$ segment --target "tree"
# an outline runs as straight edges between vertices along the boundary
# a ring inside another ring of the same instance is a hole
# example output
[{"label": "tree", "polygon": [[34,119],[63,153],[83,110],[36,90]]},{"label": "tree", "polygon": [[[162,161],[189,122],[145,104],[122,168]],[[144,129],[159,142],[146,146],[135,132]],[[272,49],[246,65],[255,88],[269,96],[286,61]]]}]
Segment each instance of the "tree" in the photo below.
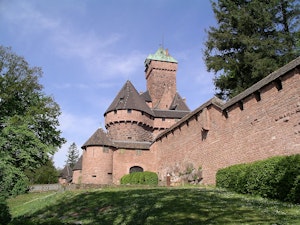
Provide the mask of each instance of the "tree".
[{"label": "tree", "polygon": [[26,190],[28,181],[28,177],[24,173],[25,169],[34,170],[44,164],[49,160],[49,155],[53,155],[57,150],[66,141],[61,136],[61,132],[57,128],[59,125],[58,117],[60,114],[60,109],[57,103],[50,97],[43,93],[43,87],[38,81],[42,74],[42,70],[37,67],[30,67],[23,57],[21,57],[12,52],[10,48],[0,46],[0,159],[0,192],[7,195],[12,194],[17,194]]},{"label": "tree", "polygon": [[57,183],[58,181],[59,173],[57,169],[55,167],[52,159],[50,157],[45,164],[33,171],[27,170],[25,172],[26,176],[28,177],[31,184],[50,184]]},{"label": "tree", "polygon": [[296,48],[299,42],[300,33],[299,30],[299,3],[295,0],[220,0],[216,2],[212,2],[213,11],[217,20],[217,27],[209,27],[204,58],[208,71],[213,71],[215,74],[214,83],[218,96],[224,99],[227,99],[236,95],[252,85],[280,67],[299,56],[299,48]]},{"label": "tree", "polygon": [[66,164],[69,165],[73,170],[73,168],[77,162],[79,158],[79,152],[75,143],[73,142],[70,146],[68,150],[68,152]]}]

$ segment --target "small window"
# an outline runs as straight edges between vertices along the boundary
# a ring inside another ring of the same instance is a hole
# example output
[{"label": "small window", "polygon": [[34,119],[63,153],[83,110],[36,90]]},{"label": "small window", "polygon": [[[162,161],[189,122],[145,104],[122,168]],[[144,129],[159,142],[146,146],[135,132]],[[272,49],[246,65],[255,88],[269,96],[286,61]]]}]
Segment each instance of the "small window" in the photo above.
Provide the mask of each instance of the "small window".
[{"label": "small window", "polygon": [[241,111],[244,109],[243,102],[244,101],[240,101],[239,100],[238,105]]},{"label": "small window", "polygon": [[254,95],[257,102],[261,101],[261,95],[259,91],[255,91],[257,92],[254,92]]},{"label": "small window", "polygon": [[127,113],[131,113],[133,111],[131,109],[127,109]]},{"label": "small window", "polygon": [[92,175],[93,178],[96,178],[96,175]]},{"label": "small window", "polygon": [[280,79],[276,79],[274,82],[277,89],[279,92],[282,88],[282,83]]},{"label": "small window", "polygon": [[165,121],[165,118],[162,118],[162,121]]},{"label": "small window", "polygon": [[117,114],[117,110],[114,110],[114,114]]},{"label": "small window", "polygon": [[128,137],[129,140],[133,139],[131,138],[133,137]]},{"label": "small window", "polygon": [[138,172],[143,172],[144,171],[142,167],[138,166],[134,166],[130,168],[129,173]]}]

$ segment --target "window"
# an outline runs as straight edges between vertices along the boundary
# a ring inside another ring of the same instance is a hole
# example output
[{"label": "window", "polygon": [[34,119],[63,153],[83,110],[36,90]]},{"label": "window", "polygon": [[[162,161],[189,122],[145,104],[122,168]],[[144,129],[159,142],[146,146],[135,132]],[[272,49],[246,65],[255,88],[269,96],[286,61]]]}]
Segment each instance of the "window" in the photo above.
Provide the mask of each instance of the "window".
[{"label": "window", "polygon": [[129,173],[138,172],[143,172],[143,168],[139,166],[134,166],[130,168]]},{"label": "window", "polygon": [[127,109],[127,113],[131,113],[133,111],[131,109]]}]

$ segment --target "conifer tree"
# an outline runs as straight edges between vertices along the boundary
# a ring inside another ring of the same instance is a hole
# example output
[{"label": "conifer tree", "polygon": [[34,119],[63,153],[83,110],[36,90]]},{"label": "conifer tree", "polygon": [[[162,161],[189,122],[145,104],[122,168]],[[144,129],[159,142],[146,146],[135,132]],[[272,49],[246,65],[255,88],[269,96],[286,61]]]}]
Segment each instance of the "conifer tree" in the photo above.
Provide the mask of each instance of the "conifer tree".
[{"label": "conifer tree", "polygon": [[208,70],[215,73],[214,83],[219,97],[227,99],[236,95],[252,85],[280,67],[299,56],[299,45],[298,47],[300,33],[299,30],[299,21],[300,17],[299,10],[299,2],[296,0],[219,0],[212,3],[213,10],[217,21],[217,27],[209,27],[204,59]]},{"label": "conifer tree", "polygon": [[77,162],[79,158],[79,152],[75,143],[73,142],[70,146],[68,150],[68,152],[66,164],[69,165],[73,170],[73,168]]}]

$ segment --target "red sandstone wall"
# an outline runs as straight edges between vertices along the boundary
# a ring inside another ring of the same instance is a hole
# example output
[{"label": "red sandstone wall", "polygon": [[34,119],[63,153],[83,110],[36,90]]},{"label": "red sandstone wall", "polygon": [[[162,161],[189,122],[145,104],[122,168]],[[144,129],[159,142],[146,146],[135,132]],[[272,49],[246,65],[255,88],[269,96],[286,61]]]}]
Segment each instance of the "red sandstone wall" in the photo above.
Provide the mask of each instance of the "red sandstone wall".
[{"label": "red sandstone wall", "polygon": [[[165,137],[155,142],[151,147],[151,151],[157,152],[157,169],[161,179],[165,179],[166,174],[172,172],[181,172],[185,171],[188,164],[192,163],[197,170],[200,165],[203,169],[203,182],[207,184],[211,184],[215,183],[215,175],[218,169],[224,167],[235,164],[255,161],[277,155],[287,155],[300,153],[300,76],[296,69],[282,77],[282,89],[278,91],[273,82],[261,89],[261,100],[257,101],[253,95],[244,99],[242,111],[237,103],[228,109],[228,118],[225,117],[217,106],[211,105],[207,108],[207,112],[203,111],[197,119],[193,118],[171,132]],[[209,129],[205,132],[202,128]]]},{"label": "red sandstone wall", "polygon": [[146,114],[136,110],[131,110],[131,114],[126,110],[120,110],[106,114],[105,121],[108,132],[110,138],[115,140],[136,141],[153,141],[153,136],[152,132],[153,130],[153,121],[150,116]]},{"label": "red sandstone wall", "polygon": [[82,178],[81,173],[82,175],[82,171],[80,170],[74,170],[73,172],[72,183],[76,184],[80,184],[82,180],[81,181]]},{"label": "red sandstone wall", "polygon": [[134,166],[138,166],[142,167],[144,171],[156,171],[155,153],[154,152],[139,150],[132,150],[120,149],[114,152],[113,171],[113,183],[116,184],[120,184],[120,180],[122,176],[129,173],[130,168]]},{"label": "red sandstone wall", "polygon": [[147,85],[147,89],[149,92],[152,100],[152,104],[154,108],[167,109],[169,108],[173,98],[176,93],[176,79],[177,63],[164,62],[156,61],[151,61],[151,62],[146,72]]},{"label": "red sandstone wall", "polygon": [[86,150],[83,150],[82,169],[82,183],[87,184],[108,184],[112,183],[112,169],[113,161],[112,163],[113,155],[113,151],[107,147],[104,151],[102,146],[90,146],[92,147],[87,147]]}]

